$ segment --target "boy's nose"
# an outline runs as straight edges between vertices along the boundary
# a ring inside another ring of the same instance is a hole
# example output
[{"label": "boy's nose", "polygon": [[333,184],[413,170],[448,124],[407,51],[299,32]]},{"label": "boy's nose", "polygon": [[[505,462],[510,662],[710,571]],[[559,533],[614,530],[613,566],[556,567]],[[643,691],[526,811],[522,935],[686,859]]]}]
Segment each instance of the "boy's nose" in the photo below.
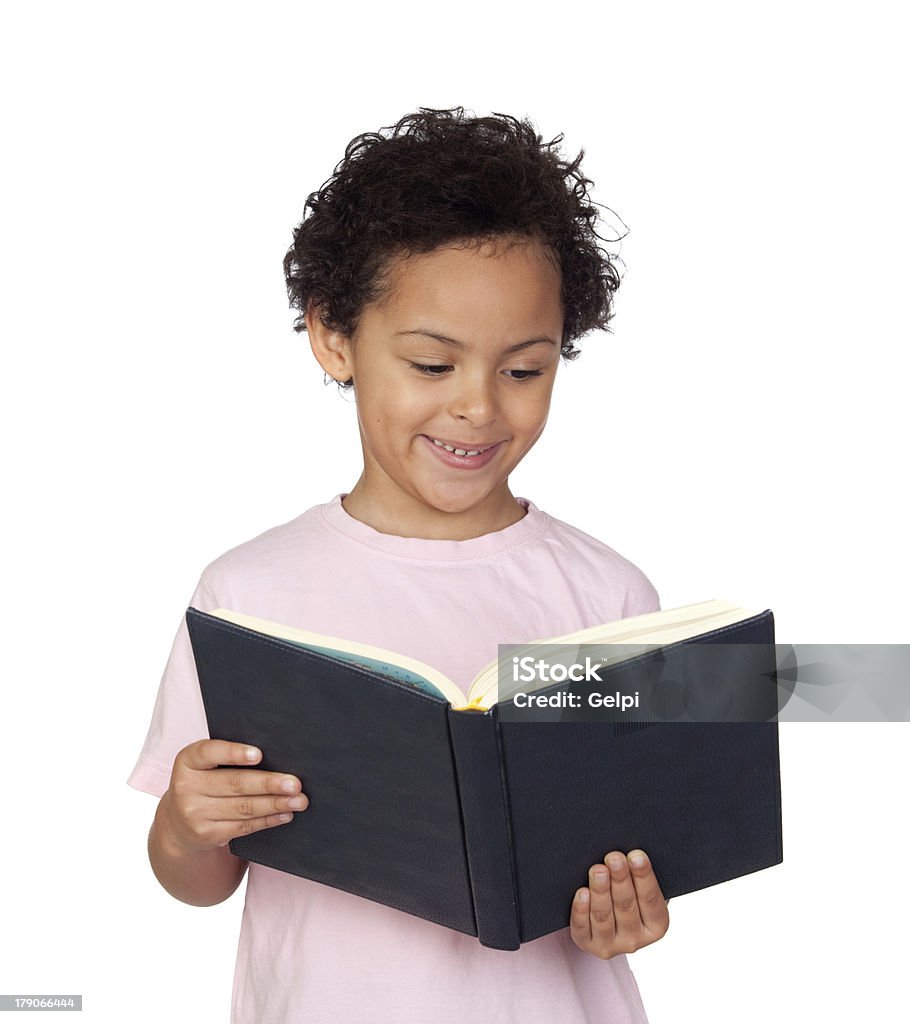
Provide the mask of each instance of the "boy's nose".
[{"label": "boy's nose", "polygon": [[450,404],[450,412],[455,418],[468,420],[474,427],[481,427],[495,420],[497,413],[495,387],[493,382],[480,376],[462,378]]}]

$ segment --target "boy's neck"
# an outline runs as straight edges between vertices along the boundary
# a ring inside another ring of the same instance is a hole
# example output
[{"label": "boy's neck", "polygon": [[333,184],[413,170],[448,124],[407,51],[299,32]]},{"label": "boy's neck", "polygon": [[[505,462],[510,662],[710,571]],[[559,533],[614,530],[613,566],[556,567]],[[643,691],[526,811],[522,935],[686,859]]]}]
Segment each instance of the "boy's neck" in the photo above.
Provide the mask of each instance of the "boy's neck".
[{"label": "boy's neck", "polygon": [[508,489],[496,498],[463,512],[447,512],[427,506],[404,494],[399,500],[378,502],[370,498],[362,477],[342,501],[342,507],[351,517],[382,533],[396,536],[432,540],[467,540],[502,530],[520,521],[527,513],[527,509],[518,502]]}]

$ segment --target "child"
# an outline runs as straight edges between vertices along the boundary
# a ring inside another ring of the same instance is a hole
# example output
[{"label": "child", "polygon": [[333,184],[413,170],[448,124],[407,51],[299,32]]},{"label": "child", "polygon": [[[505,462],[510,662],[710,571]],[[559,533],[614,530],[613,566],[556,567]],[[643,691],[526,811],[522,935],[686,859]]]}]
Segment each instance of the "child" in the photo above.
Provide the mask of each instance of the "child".
[{"label": "child", "polygon": [[[594,326],[606,327],[618,278],[594,231],[596,217],[578,159],[569,164],[525,122],[501,115],[479,118],[423,108],[382,133],[360,135],[323,189],[311,195],[285,264],[289,294],[324,372],[355,393],[364,465],[354,488],[228,552],[205,569],[190,604],[205,611],[226,607],[271,620],[390,648],[433,664],[463,686],[503,643],[527,641],[658,609],[657,594],[640,571],[609,548],[509,492],[509,475],[544,431],[559,358],[578,354],[572,342]],[[476,939],[314,882],[243,861],[226,847],[235,835],[280,825],[308,807],[299,779],[252,768],[262,752],[208,735],[185,622],[167,664],[146,743],[129,783],[161,797],[149,837],[150,862],[162,886],[183,902],[209,906],[228,898],[249,870],[231,1017],[235,1024],[464,1024],[468,1021],[628,1024],[647,1020],[624,954],[661,938],[668,926],[667,908],[643,851],[611,851],[566,898],[567,928],[508,952],[483,948]]]}]

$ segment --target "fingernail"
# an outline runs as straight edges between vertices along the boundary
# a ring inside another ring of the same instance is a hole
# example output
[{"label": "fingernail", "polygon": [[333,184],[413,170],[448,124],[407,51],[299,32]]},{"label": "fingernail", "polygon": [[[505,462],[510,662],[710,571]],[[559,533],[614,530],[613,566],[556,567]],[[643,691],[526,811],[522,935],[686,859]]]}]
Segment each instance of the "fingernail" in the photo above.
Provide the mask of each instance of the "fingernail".
[{"label": "fingernail", "polygon": [[625,858],[620,855],[611,855],[608,859],[609,868],[614,871],[621,871],[625,863]]},{"label": "fingernail", "polygon": [[643,867],[646,863],[646,856],[641,852],[630,853],[628,858],[631,865],[637,868]]},{"label": "fingernail", "polygon": [[288,822],[293,818],[293,814],[283,814],[285,813],[279,815],[279,822]]},{"label": "fingernail", "polygon": [[608,873],[605,871],[596,871],[593,876],[595,881],[600,884],[602,884],[606,881],[608,877]]},{"label": "fingernail", "polygon": [[304,809],[306,806],[306,799],[302,796],[296,796],[288,800],[288,806],[295,809]]},{"label": "fingernail", "polygon": [[252,747],[248,747],[246,751],[246,756],[247,760],[251,761],[255,761],[259,758],[260,754],[259,749]]},{"label": "fingernail", "polygon": [[280,786],[283,792],[293,793],[296,789],[296,781],[290,778],[286,778],[281,781]]},{"label": "fingernail", "polygon": [[584,904],[589,902],[590,897],[589,890],[582,888],[577,891],[576,896],[578,902]]}]

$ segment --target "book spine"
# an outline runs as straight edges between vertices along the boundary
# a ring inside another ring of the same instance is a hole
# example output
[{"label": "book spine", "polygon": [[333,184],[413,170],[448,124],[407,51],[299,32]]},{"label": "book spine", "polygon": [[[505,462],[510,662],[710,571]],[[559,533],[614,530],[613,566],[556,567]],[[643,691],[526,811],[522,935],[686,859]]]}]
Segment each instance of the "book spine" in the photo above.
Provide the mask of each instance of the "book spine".
[{"label": "book spine", "polygon": [[466,851],[478,937],[482,945],[503,950],[517,950],[520,945],[520,924],[504,775],[495,709],[485,713],[449,709],[449,724],[462,813]]}]

